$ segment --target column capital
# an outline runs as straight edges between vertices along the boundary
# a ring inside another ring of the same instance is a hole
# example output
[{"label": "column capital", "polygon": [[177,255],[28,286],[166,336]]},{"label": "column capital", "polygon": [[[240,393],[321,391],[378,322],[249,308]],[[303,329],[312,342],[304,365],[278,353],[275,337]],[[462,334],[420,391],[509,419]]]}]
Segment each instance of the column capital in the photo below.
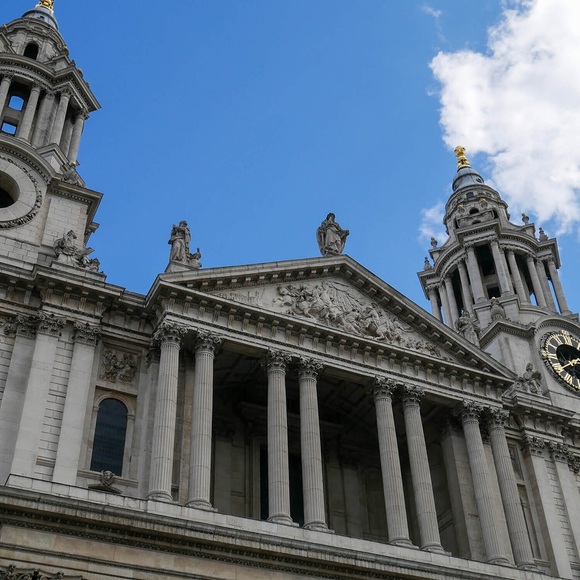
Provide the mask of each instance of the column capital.
[{"label": "column capital", "polygon": [[76,118],[82,120],[82,121],[86,121],[89,117],[90,116],[87,109],[81,108],[77,114]]},{"label": "column capital", "polygon": [[324,368],[323,364],[318,361],[308,357],[300,357],[299,362],[299,378],[308,378],[315,379],[318,375]]},{"label": "column capital", "polygon": [[486,418],[487,426],[489,430],[503,430],[509,419],[509,411],[504,409],[495,407],[487,408]]},{"label": "column capital", "polygon": [[161,344],[168,344],[168,343],[180,345],[183,337],[188,331],[185,327],[173,322],[163,321],[157,328],[153,336],[153,342]]},{"label": "column capital", "polygon": [[468,400],[464,400],[458,407],[455,412],[457,416],[461,418],[462,423],[471,422],[479,423],[479,419],[483,412],[485,408],[481,404]]},{"label": "column capital", "polygon": [[2,82],[5,79],[12,81],[14,78],[15,74],[11,72],[4,72],[6,73],[2,73]]},{"label": "column capital", "polygon": [[570,452],[567,457],[568,465],[569,468],[573,473],[578,474],[580,471],[580,457],[575,456]]},{"label": "column capital", "polygon": [[197,334],[195,342],[195,351],[198,352],[205,351],[214,354],[216,349],[219,347],[223,339],[219,336],[208,331],[200,330]]},{"label": "column capital", "polygon": [[530,455],[543,456],[543,452],[545,445],[545,441],[539,438],[540,437],[526,435],[522,441],[521,440],[520,446],[523,452]]},{"label": "column capital", "polygon": [[63,98],[70,99],[72,96],[72,92],[70,89],[66,88],[61,88],[63,89],[59,89],[58,92],[61,96],[61,98]]},{"label": "column capital", "polygon": [[291,355],[283,351],[278,350],[274,349],[269,349],[266,355],[265,365],[268,372],[273,371],[277,371],[286,372],[287,367],[290,363],[292,358]]},{"label": "column capital", "polygon": [[40,333],[52,336],[59,336],[62,329],[66,324],[66,319],[55,315],[51,313],[49,314],[42,312],[38,313],[38,320],[37,333]]},{"label": "column capital", "polygon": [[404,406],[409,406],[414,405],[419,406],[421,401],[425,394],[425,392],[423,388],[410,385],[401,384],[402,389],[401,390],[402,398]]},{"label": "column capital", "polygon": [[392,400],[393,395],[397,389],[397,382],[393,379],[388,378],[380,376],[376,376],[373,381],[373,383],[371,391],[373,395],[375,402],[386,399]]},{"label": "column capital", "polygon": [[550,453],[554,461],[558,461],[568,463],[571,454],[569,450],[568,446],[560,442],[549,442],[548,445]]},{"label": "column capital", "polygon": [[14,334],[30,338],[34,338],[36,335],[38,324],[38,320],[36,316],[32,315],[32,316],[20,314],[15,317],[11,323],[7,324],[4,328],[4,334]]},{"label": "column capital", "polygon": [[101,332],[101,328],[97,326],[92,326],[87,323],[77,322],[74,325],[74,331],[73,338],[74,342],[77,342],[91,346],[96,346],[98,342]]},{"label": "column capital", "polygon": [[158,345],[152,345],[149,349],[146,355],[146,363],[148,368],[153,364],[159,364],[160,360],[160,350]]}]

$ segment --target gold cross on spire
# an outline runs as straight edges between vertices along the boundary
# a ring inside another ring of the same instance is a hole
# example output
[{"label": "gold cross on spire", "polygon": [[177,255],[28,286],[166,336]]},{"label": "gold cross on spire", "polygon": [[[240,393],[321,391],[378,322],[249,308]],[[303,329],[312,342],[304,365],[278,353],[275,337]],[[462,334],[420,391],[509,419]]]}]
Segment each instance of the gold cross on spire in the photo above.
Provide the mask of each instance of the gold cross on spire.
[{"label": "gold cross on spire", "polygon": [[54,0],[39,0],[37,7],[44,7],[50,9],[52,12],[54,5]]},{"label": "gold cross on spire", "polygon": [[465,147],[461,146],[457,146],[454,151],[455,154],[457,158],[458,165],[458,169],[462,168],[463,167],[469,167],[470,165],[469,161],[465,155]]}]

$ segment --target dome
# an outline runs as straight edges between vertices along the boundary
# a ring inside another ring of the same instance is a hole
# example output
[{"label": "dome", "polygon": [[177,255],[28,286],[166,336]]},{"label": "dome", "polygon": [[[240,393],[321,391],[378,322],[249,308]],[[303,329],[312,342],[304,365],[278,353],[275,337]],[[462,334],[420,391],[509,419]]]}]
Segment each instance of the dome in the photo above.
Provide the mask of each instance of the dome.
[{"label": "dome", "polygon": [[44,22],[49,25],[58,30],[58,24],[55,18],[52,10],[42,5],[39,5],[34,8],[26,12],[21,18],[29,18],[39,20]]},{"label": "dome", "polygon": [[452,187],[454,192],[460,189],[460,188],[484,184],[484,181],[480,174],[469,165],[464,166],[459,168],[455,177],[453,181]]}]

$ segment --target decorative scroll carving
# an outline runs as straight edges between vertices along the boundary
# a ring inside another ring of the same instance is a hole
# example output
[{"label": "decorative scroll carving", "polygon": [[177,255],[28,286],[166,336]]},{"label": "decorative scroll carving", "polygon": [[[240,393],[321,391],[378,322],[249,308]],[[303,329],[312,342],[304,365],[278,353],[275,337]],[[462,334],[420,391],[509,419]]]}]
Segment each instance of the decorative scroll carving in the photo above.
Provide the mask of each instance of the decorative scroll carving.
[{"label": "decorative scroll carving", "polygon": [[291,355],[279,350],[269,349],[266,358],[265,364],[268,371],[277,371],[286,372],[287,365],[291,363]]},{"label": "decorative scroll carving", "polygon": [[555,461],[559,461],[561,462],[568,463],[571,454],[569,450],[568,446],[560,442],[549,442],[548,446],[552,457]]},{"label": "decorative scroll carving", "polygon": [[41,333],[46,334],[53,336],[59,336],[62,329],[66,324],[66,318],[57,317],[53,314],[47,314],[42,312],[38,314],[37,333]]},{"label": "decorative scroll carving", "polygon": [[314,285],[281,285],[277,287],[278,296],[272,300],[272,306],[287,314],[312,320],[330,327],[337,328],[355,334],[394,344],[401,347],[424,352],[436,357],[441,357],[441,352],[436,346],[411,334],[411,328],[380,308],[377,304],[353,292],[352,287],[339,281],[322,281]]},{"label": "decorative scroll carving", "polygon": [[118,382],[131,383],[135,378],[137,367],[135,356],[125,353],[119,353],[107,348],[103,353],[102,364],[102,370],[100,374],[101,379],[111,382]]},{"label": "decorative scroll carving", "polygon": [[154,343],[163,343],[172,342],[180,345],[182,337],[187,333],[187,328],[172,322],[163,321],[157,328],[153,336]]},{"label": "decorative scroll carving", "polygon": [[545,441],[537,437],[533,436],[526,435],[522,441],[520,445],[523,452],[532,455],[543,456],[543,452],[545,445]]},{"label": "decorative scroll carving", "polygon": [[100,267],[100,262],[97,258],[91,259],[87,258],[94,250],[91,248],[78,248],[75,241],[78,238],[73,230],[70,230],[60,238],[55,239],[53,244],[54,252],[58,262],[64,263],[73,266],[91,271],[98,272]]},{"label": "decorative scroll carving", "polygon": [[299,362],[299,378],[310,378],[315,379],[324,367],[321,363],[313,359],[306,357],[300,357]]},{"label": "decorative scroll carving", "polygon": [[92,346],[96,346],[102,330],[98,327],[89,325],[88,323],[82,323],[78,322],[74,324],[74,341]]},{"label": "decorative scroll carving", "polygon": [[35,316],[28,316],[20,314],[16,316],[14,320],[9,324],[5,325],[4,330],[4,334],[15,334],[29,338],[34,338],[36,335],[38,324],[38,318]]},{"label": "decorative scroll carving", "polygon": [[482,414],[484,410],[483,406],[473,401],[464,400],[458,408],[457,407],[456,414],[461,418],[462,422],[470,421],[479,422],[479,419]]},{"label": "decorative scroll carving", "polygon": [[320,251],[323,256],[333,255],[337,255],[343,252],[347,237],[349,234],[349,230],[343,230],[335,220],[335,213],[329,213],[318,229],[316,235]]},{"label": "decorative scroll carving", "polygon": [[392,400],[393,395],[398,387],[397,382],[393,379],[388,378],[379,376],[376,376],[373,381],[372,392],[375,402],[382,399],[388,399]]},{"label": "decorative scroll carving", "polygon": [[206,331],[198,331],[196,341],[195,347],[196,351],[199,350],[209,351],[214,353],[221,343],[223,339],[221,337]]}]

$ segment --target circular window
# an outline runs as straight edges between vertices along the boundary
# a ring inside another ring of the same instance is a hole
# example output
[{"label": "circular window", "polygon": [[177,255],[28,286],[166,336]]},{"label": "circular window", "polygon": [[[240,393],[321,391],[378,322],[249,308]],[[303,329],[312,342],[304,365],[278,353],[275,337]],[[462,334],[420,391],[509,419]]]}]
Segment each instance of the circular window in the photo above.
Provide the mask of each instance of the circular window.
[{"label": "circular window", "polygon": [[0,173],[0,208],[6,208],[15,204],[19,197],[19,187],[15,180],[10,176],[5,173]]}]

